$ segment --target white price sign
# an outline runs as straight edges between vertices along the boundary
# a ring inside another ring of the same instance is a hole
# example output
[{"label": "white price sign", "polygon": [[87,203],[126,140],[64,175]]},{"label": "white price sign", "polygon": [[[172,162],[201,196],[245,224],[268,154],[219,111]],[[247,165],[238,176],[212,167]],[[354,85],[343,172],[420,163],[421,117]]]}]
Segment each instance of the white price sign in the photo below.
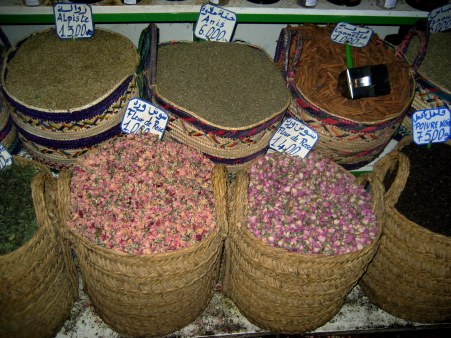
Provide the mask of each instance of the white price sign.
[{"label": "white price sign", "polygon": [[91,37],[94,33],[94,26],[92,18],[92,11],[90,6],[86,4],[60,3],[56,3],[53,7],[57,35],[62,39],[85,38]]},{"label": "white price sign", "polygon": [[451,27],[451,4],[449,4],[435,9],[430,12],[428,16],[428,20],[431,32],[438,32],[450,29]]},{"label": "white price sign", "polygon": [[280,152],[286,152],[293,156],[300,156],[304,159],[319,139],[317,132],[294,118],[287,118],[281,125],[271,139],[269,144],[270,148]]},{"label": "white price sign", "polygon": [[337,43],[344,44],[348,44],[354,47],[363,47],[367,45],[373,35],[373,31],[369,28],[352,25],[347,23],[342,22],[337,24],[333,31],[331,35],[331,40]]},{"label": "white price sign", "polygon": [[201,7],[194,31],[195,36],[201,39],[212,41],[225,42],[230,42],[236,23],[236,14],[230,11],[214,5],[206,4]]},{"label": "white price sign", "polygon": [[440,108],[415,111],[412,116],[412,134],[414,142],[419,145],[424,144],[444,142],[450,138],[450,132],[451,128],[450,119],[451,115],[449,109],[445,107]]},{"label": "white price sign", "polygon": [[12,158],[8,151],[4,147],[1,143],[0,146],[0,170],[12,164]]},{"label": "white price sign", "polygon": [[135,98],[129,101],[121,124],[121,129],[123,133],[130,134],[136,134],[141,132],[146,133],[158,134],[161,140],[169,120],[169,117],[167,112],[141,99]]}]

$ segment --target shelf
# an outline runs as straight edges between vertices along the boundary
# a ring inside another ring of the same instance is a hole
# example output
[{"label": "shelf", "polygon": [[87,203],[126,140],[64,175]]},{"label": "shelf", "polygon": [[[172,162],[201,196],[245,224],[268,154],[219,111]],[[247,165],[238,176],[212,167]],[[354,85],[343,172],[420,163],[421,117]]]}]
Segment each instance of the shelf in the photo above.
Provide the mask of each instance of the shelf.
[{"label": "shelf", "polygon": [[[223,7],[237,13],[237,22],[242,23],[335,23],[343,21],[354,24],[387,25],[413,24],[420,19],[426,18],[428,13],[423,11],[415,10],[403,1],[399,1],[395,9],[389,10],[382,9],[376,5],[376,0],[362,1],[360,5],[353,7],[347,7],[334,5],[324,0],[319,0],[315,8],[304,8],[297,5],[295,0],[282,0],[272,5],[259,5],[243,0],[230,0],[228,5]],[[137,5],[106,5],[113,2],[106,0],[92,6],[94,23],[127,23],[160,22],[196,22],[201,5],[207,1],[192,0],[180,1],[150,0],[143,0]],[[22,4],[22,0],[1,0],[0,5],[0,24],[52,24],[54,20],[52,6],[27,7]]]}]

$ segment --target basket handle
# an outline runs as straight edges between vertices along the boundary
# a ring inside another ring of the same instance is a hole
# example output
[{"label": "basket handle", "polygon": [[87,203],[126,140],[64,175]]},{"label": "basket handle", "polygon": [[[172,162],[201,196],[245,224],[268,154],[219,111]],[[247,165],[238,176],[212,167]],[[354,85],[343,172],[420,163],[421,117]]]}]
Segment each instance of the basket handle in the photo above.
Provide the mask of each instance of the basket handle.
[{"label": "basket handle", "polygon": [[73,261],[71,251],[68,240],[66,238],[64,229],[63,224],[60,220],[58,215],[59,205],[57,205],[58,201],[57,190],[57,179],[50,176],[50,174],[47,174],[45,180],[45,200],[47,207],[48,216],[52,222],[54,228],[57,233],[58,241],[66,267],[69,273],[69,278],[72,285],[73,296],[78,299],[78,282],[76,269]]},{"label": "basket handle", "polygon": [[291,43],[291,33],[288,27],[282,29],[279,35],[277,42],[274,58],[274,62],[278,64],[282,60],[282,67],[281,69],[283,78],[286,79],[289,60],[290,49]]},{"label": "basket handle", "polygon": [[425,20],[420,20],[413,26],[405,36],[399,45],[395,46],[396,56],[405,55],[409,47],[411,41],[414,36],[418,36],[420,44],[419,45],[419,49],[415,58],[411,66],[414,71],[417,71],[421,64],[426,54],[430,34],[429,23]]},{"label": "basket handle", "polygon": [[378,224],[384,224],[385,217],[386,215],[383,204],[384,198],[384,187],[379,177],[378,177],[372,173],[368,173],[357,177],[356,182],[365,188],[368,183],[371,187],[370,191],[372,198],[372,208],[377,217]]},{"label": "basket handle", "polygon": [[[297,30],[288,28],[283,28],[280,34],[278,42],[278,46],[276,49],[275,62],[279,62],[281,57],[283,57],[282,64],[282,74],[284,78],[289,82],[294,79],[294,75],[301,58],[303,43],[302,34]],[[291,55],[291,50],[294,49],[294,53],[292,58],[290,61]],[[292,47],[293,40],[295,45]]]},{"label": "basket handle", "polygon": [[227,207],[227,174],[224,165],[215,165],[213,169],[212,178],[213,189],[214,197],[214,201],[217,221],[222,230],[222,234],[224,238],[227,236],[228,232]]},{"label": "basket handle", "polygon": [[384,179],[388,173],[397,170],[394,181],[387,190],[382,184],[383,194],[387,207],[394,207],[403,191],[410,172],[410,163],[406,155],[396,150],[394,150],[380,160],[375,164],[373,174],[378,178],[380,182],[384,182]]},{"label": "basket handle", "polygon": [[153,87],[155,83],[156,61],[157,57],[158,35],[158,28],[156,24],[152,23],[142,31],[139,39],[138,48],[138,52],[140,56],[140,62],[137,69],[137,73],[142,75],[142,85],[141,96],[148,100],[151,100],[153,95]]}]

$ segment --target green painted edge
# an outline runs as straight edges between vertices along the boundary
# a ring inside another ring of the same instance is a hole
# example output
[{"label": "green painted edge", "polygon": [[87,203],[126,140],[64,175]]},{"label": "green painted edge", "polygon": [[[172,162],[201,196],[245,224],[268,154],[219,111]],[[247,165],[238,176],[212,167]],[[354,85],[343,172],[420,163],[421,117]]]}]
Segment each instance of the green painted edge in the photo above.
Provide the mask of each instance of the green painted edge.
[{"label": "green painted edge", "polygon": [[[355,24],[395,25],[407,25],[412,24],[421,19],[420,17],[380,16],[350,16],[326,15],[289,14],[237,14],[237,22],[242,23],[337,23],[342,21]],[[94,23],[128,23],[173,22],[196,22],[199,14],[195,12],[189,12],[187,13],[129,13],[125,14],[119,13],[109,13],[93,14]],[[53,14],[27,15],[23,14],[11,15],[0,14],[0,24],[54,24],[54,18]]]},{"label": "green painted edge", "polygon": [[352,175],[353,174],[356,177],[362,176],[363,175],[372,173],[372,171],[350,171]]}]

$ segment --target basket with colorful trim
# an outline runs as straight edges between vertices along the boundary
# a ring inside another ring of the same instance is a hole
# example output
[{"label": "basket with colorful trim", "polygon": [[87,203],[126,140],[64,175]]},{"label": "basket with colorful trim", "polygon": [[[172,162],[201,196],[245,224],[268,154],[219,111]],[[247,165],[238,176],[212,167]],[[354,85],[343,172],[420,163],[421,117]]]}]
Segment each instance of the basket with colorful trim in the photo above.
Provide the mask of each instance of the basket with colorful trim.
[{"label": "basket with colorful trim", "polygon": [[86,39],[68,40],[60,39],[52,28],[31,35],[20,42],[7,53],[1,75],[1,83],[9,112],[13,119],[25,148],[36,160],[57,168],[72,166],[78,157],[93,148],[120,133],[120,125],[124,111],[129,99],[139,95],[136,71],[139,59],[138,52],[132,42],[122,35],[98,28],[92,38]]},{"label": "basket with colorful trim", "polygon": [[282,78],[275,68],[271,58],[260,48],[243,43],[192,42],[172,42],[159,45],[155,65],[150,69],[155,69],[155,84],[152,91],[153,102],[168,111],[170,118],[167,129],[167,136],[196,149],[202,152],[215,163],[226,165],[229,170],[234,170],[260,155],[266,152],[270,140],[285,114],[289,101],[289,93]]},{"label": "basket with colorful trim", "polygon": [[343,45],[333,42],[330,37],[333,30],[331,26],[323,27],[305,25],[301,27],[287,27],[281,31],[276,52],[275,58],[285,77],[292,95],[291,103],[287,114],[304,122],[318,132],[319,140],[315,148],[321,153],[348,169],[356,169],[369,163],[380,154],[398,129],[413,99],[415,83],[405,59],[396,56],[394,48],[373,34],[367,46],[360,48],[352,48],[352,56],[355,67],[382,64],[387,65],[391,89],[391,94],[352,100],[343,96],[337,87],[339,75],[346,67],[346,54]]}]

